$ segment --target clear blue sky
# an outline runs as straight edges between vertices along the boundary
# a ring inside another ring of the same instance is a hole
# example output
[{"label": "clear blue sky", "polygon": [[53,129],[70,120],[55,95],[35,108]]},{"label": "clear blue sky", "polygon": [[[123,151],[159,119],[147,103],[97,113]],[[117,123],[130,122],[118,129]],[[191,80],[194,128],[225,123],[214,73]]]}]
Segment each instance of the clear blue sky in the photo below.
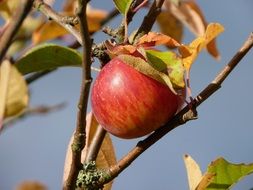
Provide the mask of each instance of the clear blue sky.
[{"label": "clear blue sky", "polygon": [[[222,88],[202,105],[198,109],[199,119],[174,130],[153,146],[142,155],[125,171],[115,180],[113,188],[122,190],[133,189],[143,189],[148,190],[159,189],[184,190],[188,189],[186,174],[182,157],[186,153],[191,155],[200,165],[204,172],[209,162],[221,156],[232,162],[238,163],[242,162],[247,163],[253,162],[253,149],[252,145],[253,131],[252,111],[253,103],[252,97],[253,91],[252,85],[253,57],[253,50],[241,61],[241,63],[224,83]],[[0,190],[14,189],[16,184],[29,179],[40,181],[48,186],[50,190],[61,189],[61,184],[66,148],[76,122],[77,103],[79,94],[81,71],[76,68],[64,68],[31,85],[31,106],[44,104],[48,105],[67,101],[67,108],[43,117],[32,117],[23,120],[7,130],[0,137]],[[192,90],[195,95],[213,79],[216,74],[234,54],[253,30],[253,0],[247,0],[239,1],[235,0],[197,1],[209,22],[218,22],[224,25],[226,30],[218,39],[218,45],[222,58],[218,63],[206,53],[202,53],[193,67],[191,77]],[[124,140],[113,137],[118,160],[136,144],[137,140]],[[247,190],[253,187],[253,175],[248,177],[235,187],[236,190]],[[112,10],[112,0],[95,0],[91,2],[96,7]],[[189,42],[194,38],[186,29],[184,41]],[[132,28],[136,27],[144,14],[140,14],[134,21]],[[94,36],[98,42],[104,39],[104,35],[99,34]],[[120,22],[117,18],[110,25],[115,26]]]}]

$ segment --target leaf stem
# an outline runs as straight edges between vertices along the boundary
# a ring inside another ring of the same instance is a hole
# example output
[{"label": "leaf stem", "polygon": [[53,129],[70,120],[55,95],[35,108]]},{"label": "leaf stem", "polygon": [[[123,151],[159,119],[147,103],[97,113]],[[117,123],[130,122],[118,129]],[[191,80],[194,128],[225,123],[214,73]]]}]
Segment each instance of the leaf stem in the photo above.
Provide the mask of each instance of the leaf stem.
[{"label": "leaf stem", "polygon": [[2,61],[11,44],[14,37],[18,30],[22,24],[23,21],[29,13],[31,9],[33,4],[33,0],[23,0],[20,7],[17,11],[12,18],[8,27],[4,32],[1,37],[0,42],[0,65]]},{"label": "leaf stem", "polygon": [[178,127],[193,119],[196,119],[196,111],[192,108],[193,104],[195,109],[196,108],[207,99],[215,92],[220,88],[224,80],[228,77],[231,72],[238,64],[241,60],[248,52],[252,48],[253,44],[253,33],[251,33],[249,37],[238,52],[234,56],[226,66],[220,71],[212,82],[203,89],[193,101],[191,106],[187,105],[177,114],[169,121],[165,125],[161,127],[142,141],[139,141],[135,147],[115,165],[111,166],[108,172],[110,177],[106,179],[106,183],[112,180],[117,176],[124,170],[137,158],[146,150],[154,144],[164,136],[172,130]]},{"label": "leaf stem", "polygon": [[89,0],[78,0],[78,8],[76,14],[80,24],[80,30],[81,44],[83,44],[83,50],[82,73],[82,79],[80,96],[78,105],[77,124],[72,145],[72,160],[69,174],[67,179],[64,183],[63,190],[70,190],[74,189],[76,185],[76,181],[78,173],[82,168],[81,157],[81,152],[85,146],[86,132],[85,134],[86,124],[86,117],[88,101],[90,86],[92,81],[91,74],[91,54],[92,42],[90,38],[87,20],[86,9]]}]

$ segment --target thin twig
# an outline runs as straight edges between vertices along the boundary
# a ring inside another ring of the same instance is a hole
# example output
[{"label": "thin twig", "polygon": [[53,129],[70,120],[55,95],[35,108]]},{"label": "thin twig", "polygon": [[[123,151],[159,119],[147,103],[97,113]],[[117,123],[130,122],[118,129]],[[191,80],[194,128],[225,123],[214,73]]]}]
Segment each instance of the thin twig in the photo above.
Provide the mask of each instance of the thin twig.
[{"label": "thin twig", "polygon": [[106,134],[106,132],[103,127],[102,127],[99,125],[97,130],[93,138],[92,139],[90,146],[88,150],[88,152],[85,159],[85,162],[94,161],[96,160],[97,156],[103,141]]},{"label": "thin twig", "polygon": [[82,169],[81,157],[81,153],[85,145],[86,133],[85,134],[86,122],[86,117],[88,100],[91,82],[92,82],[91,73],[91,54],[92,42],[90,38],[86,14],[86,9],[88,0],[78,0],[78,9],[76,14],[80,24],[81,40],[81,44],[83,44],[83,50],[82,73],[82,78],[81,91],[78,106],[79,109],[77,117],[77,124],[72,145],[72,160],[69,174],[67,179],[64,184],[64,190],[71,190],[75,188],[77,176],[80,169]]},{"label": "thin twig", "polygon": [[[169,132],[179,126],[180,126],[190,120],[195,119],[196,115],[190,107],[192,106],[186,106],[177,114],[166,124],[157,130],[145,139],[138,142],[135,148],[134,148],[115,165],[110,167],[108,172],[110,177],[106,179],[102,183],[108,182],[112,180],[117,176],[125,169],[140,155],[151,146],[159,140]],[[241,60],[248,52],[252,48],[253,44],[253,33],[251,33],[249,37],[238,52],[234,56],[230,61],[220,72],[210,84],[203,90],[199,94],[193,101],[191,104],[197,107],[207,99],[215,92],[220,88],[224,80],[228,77],[231,72],[238,64]]]},{"label": "thin twig", "polygon": [[[48,17],[48,18],[53,20],[59,24],[72,34],[77,40],[81,45],[82,43],[82,39],[80,33],[73,25],[68,18],[70,17],[61,15],[55,11],[47,4],[42,0],[34,0],[34,7],[39,11]],[[72,21],[74,20],[72,19],[71,19]]]},{"label": "thin twig", "polygon": [[33,0],[24,0],[23,2],[22,0],[21,6],[13,17],[8,27],[2,35],[0,41],[0,65],[2,61],[7,51],[10,46],[15,35],[22,24],[23,21],[29,13],[31,9],[33,4]]},{"label": "thin twig", "polygon": [[152,4],[150,9],[147,15],[145,16],[141,25],[134,37],[134,42],[143,35],[147,33],[152,29],[153,25],[155,22],[157,17],[160,13],[161,12],[161,8],[165,0],[154,0],[153,4]]}]

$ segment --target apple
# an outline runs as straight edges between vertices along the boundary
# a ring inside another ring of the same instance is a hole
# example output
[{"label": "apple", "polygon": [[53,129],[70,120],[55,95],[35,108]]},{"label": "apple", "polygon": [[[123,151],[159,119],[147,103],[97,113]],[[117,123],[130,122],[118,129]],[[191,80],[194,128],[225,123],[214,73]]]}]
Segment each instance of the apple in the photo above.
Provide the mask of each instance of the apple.
[{"label": "apple", "polygon": [[172,92],[169,87],[146,75],[141,73],[115,56],[110,62],[105,65],[97,77],[92,88],[91,95],[91,102],[92,110],[99,124],[108,132],[118,137],[128,139],[140,137],[148,134],[157,129],[171,119],[182,105],[183,101],[181,96]]}]

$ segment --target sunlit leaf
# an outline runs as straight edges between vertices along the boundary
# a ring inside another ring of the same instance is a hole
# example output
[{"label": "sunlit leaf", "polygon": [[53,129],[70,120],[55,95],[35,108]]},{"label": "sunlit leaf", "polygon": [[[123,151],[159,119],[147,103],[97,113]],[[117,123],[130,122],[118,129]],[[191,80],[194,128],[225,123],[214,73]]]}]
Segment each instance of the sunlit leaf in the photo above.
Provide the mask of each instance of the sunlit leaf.
[{"label": "sunlit leaf", "polygon": [[168,51],[162,52],[154,50],[146,50],[146,55],[148,59],[154,68],[155,68],[159,71],[166,73],[169,77],[175,89],[176,88],[183,88],[185,85],[184,77],[185,71],[182,61],[183,60],[174,53],[175,52],[170,52]]},{"label": "sunlit leaf", "polygon": [[[183,53],[183,63],[187,71],[189,71],[193,63],[202,49],[205,48],[208,43],[215,38],[222,32],[224,31],[224,30],[223,26],[217,23],[212,23],[208,25],[206,31],[204,35],[195,39],[189,46],[181,46],[180,49],[182,55]],[[187,51],[191,52],[191,55],[189,56],[184,56],[184,52],[186,52],[184,49],[184,48],[188,50]]]},{"label": "sunlit leaf", "polygon": [[207,172],[209,173],[213,173],[216,175],[211,183],[207,188],[207,190],[217,190],[217,189],[221,190],[225,190],[229,189],[240,180],[246,176],[252,173],[253,173],[253,163],[251,164],[234,164],[227,161],[223,158],[218,158],[218,159],[212,162],[208,167]]},{"label": "sunlit leaf", "polygon": [[174,48],[180,46],[180,45],[176,40],[171,37],[161,33],[152,32],[148,32],[150,33],[146,34],[139,39],[137,43],[137,45],[148,46],[152,46],[165,45],[169,47]]},{"label": "sunlit leaf", "polygon": [[187,173],[188,178],[189,190],[195,190],[201,180],[202,176],[202,173],[199,166],[196,162],[191,156],[187,155],[184,156],[184,161]]},{"label": "sunlit leaf", "polygon": [[70,48],[65,47],[53,44],[44,44],[42,45],[34,47],[16,62],[16,66],[18,69],[22,74],[26,74],[39,71],[53,69],[64,66],[80,66],[82,61],[82,57],[80,53],[77,51]]},{"label": "sunlit leaf", "polygon": [[182,39],[183,35],[183,26],[181,23],[171,12],[167,11],[162,11],[157,18],[157,21],[159,25],[160,29],[162,33],[169,36],[173,38],[180,43]]},{"label": "sunlit leaf", "polygon": [[134,0],[113,0],[117,9],[124,15],[126,15],[133,1]]},{"label": "sunlit leaf", "polygon": [[[104,139],[96,161],[96,166],[99,168],[107,168],[111,166],[112,165],[116,164],[116,158],[112,142],[108,133],[105,137]],[[94,116],[92,113],[89,113],[86,118],[86,145],[83,151],[82,152],[82,162],[84,162],[89,147],[99,125]],[[65,160],[63,182],[67,179],[70,169],[71,160],[72,158],[72,154],[71,145],[73,141],[73,134],[69,143]],[[106,184],[104,188],[106,190],[110,190],[113,182],[109,182],[111,183]]]},{"label": "sunlit leaf", "polygon": [[28,89],[25,81],[23,77],[18,71],[9,61],[5,60],[6,61],[3,61],[0,67],[0,90],[1,88],[0,95],[0,123],[2,124],[3,119],[7,117],[13,116],[18,114],[21,112],[27,107],[29,98],[28,93]]},{"label": "sunlit leaf", "polygon": [[165,84],[166,85],[170,88],[173,93],[177,94],[175,91],[168,75],[164,73],[159,71],[152,66],[141,58],[129,55],[119,55],[118,58],[120,59],[125,63],[133,67],[138,71],[156,80],[161,83]]},{"label": "sunlit leaf", "polygon": [[16,188],[16,190],[47,190],[46,186],[43,184],[39,182],[35,181],[25,181],[19,184],[18,185]]}]

